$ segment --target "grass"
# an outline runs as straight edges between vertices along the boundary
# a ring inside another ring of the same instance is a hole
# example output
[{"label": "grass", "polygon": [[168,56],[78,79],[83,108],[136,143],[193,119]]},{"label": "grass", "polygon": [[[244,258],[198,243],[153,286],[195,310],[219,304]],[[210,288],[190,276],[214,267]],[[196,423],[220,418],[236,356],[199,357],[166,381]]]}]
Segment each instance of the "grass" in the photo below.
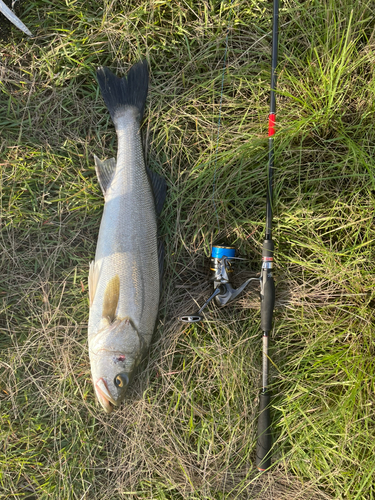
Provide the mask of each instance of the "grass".
[{"label": "grass", "polygon": [[[147,1],[89,2],[33,0],[23,4],[22,19],[36,37],[29,40],[16,30],[0,49],[0,222],[0,349],[0,499],[156,499],[160,500],[243,499],[339,499],[358,500],[375,498],[374,389],[374,184],[375,1],[287,0],[281,4],[274,221],[277,291],[274,327],[270,344],[273,403],[274,466],[269,474],[260,476],[255,469],[256,424],[261,365],[260,310],[255,284],[234,304],[207,312],[207,322],[187,327],[177,322],[178,315],[194,309],[210,294],[207,260],[212,242],[221,237],[234,244],[249,261],[237,266],[236,281],[259,273],[265,213],[272,3],[260,1]],[[95,175],[93,154],[106,159],[116,154],[115,131],[96,84],[95,68],[106,64],[121,75],[139,58],[147,58],[151,72],[149,97],[143,131],[148,165],[167,179],[168,195],[160,224],[166,250],[164,289],[157,329],[150,352],[124,406],[107,417],[95,403],[87,350],[88,266],[94,255],[103,202]],[[220,134],[216,153],[223,59],[229,18],[228,56],[224,77]]]}]

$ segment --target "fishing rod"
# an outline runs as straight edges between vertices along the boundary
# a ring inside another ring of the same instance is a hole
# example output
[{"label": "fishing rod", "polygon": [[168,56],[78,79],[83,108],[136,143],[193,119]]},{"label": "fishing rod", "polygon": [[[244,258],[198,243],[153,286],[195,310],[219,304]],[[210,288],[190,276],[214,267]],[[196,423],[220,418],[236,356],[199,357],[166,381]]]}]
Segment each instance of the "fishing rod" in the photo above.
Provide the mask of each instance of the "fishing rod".
[{"label": "fishing rod", "polygon": [[271,70],[271,92],[269,122],[269,142],[266,209],[266,227],[262,253],[262,264],[260,277],[247,279],[238,289],[233,287],[229,276],[233,276],[233,264],[236,259],[244,260],[236,256],[236,250],[233,246],[213,245],[211,253],[211,263],[210,268],[214,291],[200,309],[192,314],[186,314],[179,317],[180,322],[195,323],[204,320],[203,311],[210,302],[214,301],[220,308],[235,299],[247,286],[251,281],[260,281],[261,313],[261,329],[263,333],[262,366],[262,388],[259,399],[259,412],[257,433],[256,464],[259,471],[266,471],[271,466],[271,449],[272,445],[270,427],[271,423],[270,416],[270,393],[268,389],[268,373],[269,369],[268,344],[269,334],[272,328],[273,313],[275,302],[275,286],[272,273],[273,265],[274,244],[272,238],[273,198],[274,144],[274,139],[276,116],[276,71],[278,55],[278,32],[279,0],[274,0],[273,7],[272,51]]},{"label": "fishing rod", "polygon": [[269,334],[272,328],[272,323],[275,300],[275,286],[272,274],[273,264],[274,244],[272,238],[273,198],[274,145],[274,139],[276,116],[276,82],[277,78],[276,71],[278,56],[278,34],[279,0],[274,0],[273,7],[273,21],[271,75],[271,88],[269,122],[269,147],[268,170],[268,183],[266,207],[266,224],[265,239],[263,243],[262,258],[262,266],[260,282],[261,288],[261,329],[263,333],[262,390],[260,395],[256,457],[256,464],[259,471],[266,471],[271,465],[270,451],[272,444],[270,428],[271,423],[270,416],[270,394],[268,390],[268,377],[269,367],[268,346]]}]

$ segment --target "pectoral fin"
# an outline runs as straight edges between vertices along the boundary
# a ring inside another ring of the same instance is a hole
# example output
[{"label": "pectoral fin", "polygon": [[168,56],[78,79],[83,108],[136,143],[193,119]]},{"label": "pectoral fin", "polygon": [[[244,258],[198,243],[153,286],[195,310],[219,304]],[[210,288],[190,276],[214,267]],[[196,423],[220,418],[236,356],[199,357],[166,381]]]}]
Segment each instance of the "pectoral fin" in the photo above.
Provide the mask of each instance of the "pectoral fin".
[{"label": "pectoral fin", "polygon": [[115,275],[108,283],[106,287],[104,297],[103,303],[102,318],[108,318],[111,323],[115,319],[117,307],[119,299],[120,291],[120,283],[119,276]]}]

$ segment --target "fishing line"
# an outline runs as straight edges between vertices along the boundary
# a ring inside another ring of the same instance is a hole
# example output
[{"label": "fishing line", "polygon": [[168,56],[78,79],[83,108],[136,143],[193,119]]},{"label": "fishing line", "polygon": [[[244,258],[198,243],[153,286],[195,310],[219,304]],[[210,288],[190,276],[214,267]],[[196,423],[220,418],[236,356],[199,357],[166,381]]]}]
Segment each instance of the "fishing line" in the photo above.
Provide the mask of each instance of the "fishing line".
[{"label": "fishing line", "polygon": [[217,164],[218,154],[220,133],[221,121],[222,108],[223,94],[223,90],[225,74],[226,64],[228,49],[229,34],[231,26],[231,21],[233,0],[231,0],[227,24],[228,25],[227,30],[226,37],[224,58],[222,74],[221,85],[220,101],[219,106],[219,113],[217,133],[217,139],[215,156],[214,167],[213,192],[212,190],[212,200],[217,221],[218,227],[218,232],[220,232],[220,224],[219,220],[218,213],[215,201],[216,178]]}]

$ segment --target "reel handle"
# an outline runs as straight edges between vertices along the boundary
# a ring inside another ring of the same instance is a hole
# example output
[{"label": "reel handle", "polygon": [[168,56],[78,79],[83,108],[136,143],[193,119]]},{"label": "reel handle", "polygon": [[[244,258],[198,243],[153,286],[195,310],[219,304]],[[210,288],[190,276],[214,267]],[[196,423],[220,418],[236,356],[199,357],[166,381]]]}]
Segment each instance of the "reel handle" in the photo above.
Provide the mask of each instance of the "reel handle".
[{"label": "reel handle", "polygon": [[215,297],[221,293],[221,288],[219,285],[214,291],[214,292],[198,311],[196,313],[184,315],[179,317],[178,319],[182,322],[189,323],[195,323],[203,320],[203,316],[201,314],[203,310]]}]

